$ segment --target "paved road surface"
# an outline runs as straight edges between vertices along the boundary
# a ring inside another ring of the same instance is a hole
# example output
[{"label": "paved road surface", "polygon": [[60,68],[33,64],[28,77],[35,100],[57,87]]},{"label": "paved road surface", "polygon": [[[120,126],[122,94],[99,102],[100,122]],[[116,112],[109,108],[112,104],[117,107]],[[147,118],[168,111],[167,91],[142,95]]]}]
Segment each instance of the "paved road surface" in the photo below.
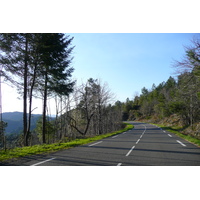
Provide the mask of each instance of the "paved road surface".
[{"label": "paved road surface", "polygon": [[146,123],[130,122],[136,127],[131,130],[108,138],[85,145],[66,150],[64,150],[51,154],[47,156],[34,157],[31,159],[27,159],[26,162],[21,163],[18,165],[33,166],[200,166],[200,149],[194,145],[178,137],[172,133],[165,131],[158,127]]}]

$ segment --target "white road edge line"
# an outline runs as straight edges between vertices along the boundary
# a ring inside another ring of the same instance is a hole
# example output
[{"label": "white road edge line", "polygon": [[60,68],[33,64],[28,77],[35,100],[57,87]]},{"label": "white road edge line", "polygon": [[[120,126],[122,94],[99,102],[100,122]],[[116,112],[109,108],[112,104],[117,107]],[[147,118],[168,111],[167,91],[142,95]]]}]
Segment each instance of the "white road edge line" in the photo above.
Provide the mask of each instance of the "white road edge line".
[{"label": "white road edge line", "polygon": [[179,140],[175,140],[183,146],[187,146],[181,142]]},{"label": "white road edge line", "polygon": [[32,165],[29,166],[36,166],[42,164],[46,162],[48,162],[56,158],[52,158],[41,162],[36,163]]},{"label": "white road edge line", "polygon": [[102,142],[104,141],[100,141],[95,143],[94,143],[88,146],[93,146]]},{"label": "white road edge line", "polygon": [[172,135],[168,134],[169,137],[172,137]]},{"label": "white road edge line", "polygon": [[123,163],[118,163],[117,166],[121,166],[122,164]]},{"label": "white road edge line", "polygon": [[126,154],[126,156],[130,156],[129,155],[135,147],[134,145],[131,149],[132,150],[128,150],[130,151]]},{"label": "white road edge line", "polygon": [[117,135],[115,136],[111,137],[114,138],[118,137],[118,135]]}]

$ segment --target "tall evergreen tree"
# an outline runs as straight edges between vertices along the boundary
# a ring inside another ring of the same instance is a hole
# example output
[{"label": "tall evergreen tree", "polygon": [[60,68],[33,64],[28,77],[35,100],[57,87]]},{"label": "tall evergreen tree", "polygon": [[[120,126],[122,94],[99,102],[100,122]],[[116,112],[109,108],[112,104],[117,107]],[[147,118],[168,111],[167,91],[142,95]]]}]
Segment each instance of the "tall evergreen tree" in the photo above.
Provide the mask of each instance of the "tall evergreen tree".
[{"label": "tall evergreen tree", "polygon": [[[54,92],[57,94],[68,95],[73,89],[74,82],[70,81],[71,73],[73,72],[73,68],[70,67],[71,59],[72,61],[71,54],[73,47],[70,47],[73,38],[70,38],[64,34],[41,34],[21,33],[17,34],[13,33],[14,34],[0,34],[0,48],[1,52],[0,57],[0,65],[2,65],[3,69],[2,75],[8,80],[18,87],[18,91],[19,90],[23,97],[23,103],[24,141],[24,145],[27,146],[30,133],[31,115],[33,90],[35,89],[40,90],[42,85],[44,107],[43,108],[43,129],[44,135],[43,141],[45,144],[46,105],[48,92]],[[29,117],[27,117],[28,107],[28,97],[29,99]]]},{"label": "tall evergreen tree", "polygon": [[42,85],[43,97],[43,143],[46,143],[46,137],[45,139],[46,131],[46,120],[47,98],[50,93],[55,93],[61,95],[69,95],[69,93],[73,91],[73,87],[75,82],[70,80],[71,74],[74,69],[70,65],[72,60],[71,55],[72,51],[74,47],[70,47],[73,38],[69,38],[69,36],[65,36],[65,34],[55,33],[57,34],[42,34],[38,42],[39,46],[39,50],[41,70],[40,77],[41,78],[40,83]]},{"label": "tall evergreen tree", "polygon": [[[24,145],[26,146],[28,145],[27,118],[27,102],[28,82],[29,70],[31,69],[29,65],[29,57],[31,45],[30,39],[32,35],[33,34],[27,34],[22,33],[18,34],[0,34],[0,48],[2,52],[0,59],[0,64],[2,65],[3,69],[3,75],[6,79],[10,81],[19,88],[23,91],[23,122],[24,126],[23,130],[24,136]],[[18,78],[17,82],[15,78],[16,77]]]}]

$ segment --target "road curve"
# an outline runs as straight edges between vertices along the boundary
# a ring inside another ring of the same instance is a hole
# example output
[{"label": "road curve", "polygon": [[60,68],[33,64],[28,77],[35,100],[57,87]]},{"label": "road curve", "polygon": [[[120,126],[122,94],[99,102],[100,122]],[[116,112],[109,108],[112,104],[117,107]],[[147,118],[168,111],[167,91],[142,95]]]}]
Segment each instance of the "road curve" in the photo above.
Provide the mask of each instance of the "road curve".
[{"label": "road curve", "polygon": [[149,124],[137,122],[128,122],[134,125],[134,129],[128,131],[123,133],[88,144],[50,154],[47,156],[31,157],[20,163],[15,165],[30,166],[200,166],[200,148],[182,139],[174,134],[161,129],[161,128]]}]

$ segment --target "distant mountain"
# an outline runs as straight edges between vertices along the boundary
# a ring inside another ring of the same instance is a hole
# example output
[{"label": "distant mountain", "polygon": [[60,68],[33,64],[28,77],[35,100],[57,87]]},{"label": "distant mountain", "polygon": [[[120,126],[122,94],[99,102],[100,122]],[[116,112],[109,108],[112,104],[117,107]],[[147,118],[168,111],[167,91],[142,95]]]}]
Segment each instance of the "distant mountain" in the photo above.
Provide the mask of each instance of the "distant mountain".
[{"label": "distant mountain", "polygon": [[[5,132],[8,134],[15,133],[20,133],[23,129],[23,113],[21,112],[4,112],[6,113],[2,113],[2,117],[4,119],[2,119],[3,121],[8,123],[8,127],[7,125]],[[40,118],[41,114],[32,114],[31,126],[31,130],[32,130],[36,127],[36,123],[39,118]]]}]

